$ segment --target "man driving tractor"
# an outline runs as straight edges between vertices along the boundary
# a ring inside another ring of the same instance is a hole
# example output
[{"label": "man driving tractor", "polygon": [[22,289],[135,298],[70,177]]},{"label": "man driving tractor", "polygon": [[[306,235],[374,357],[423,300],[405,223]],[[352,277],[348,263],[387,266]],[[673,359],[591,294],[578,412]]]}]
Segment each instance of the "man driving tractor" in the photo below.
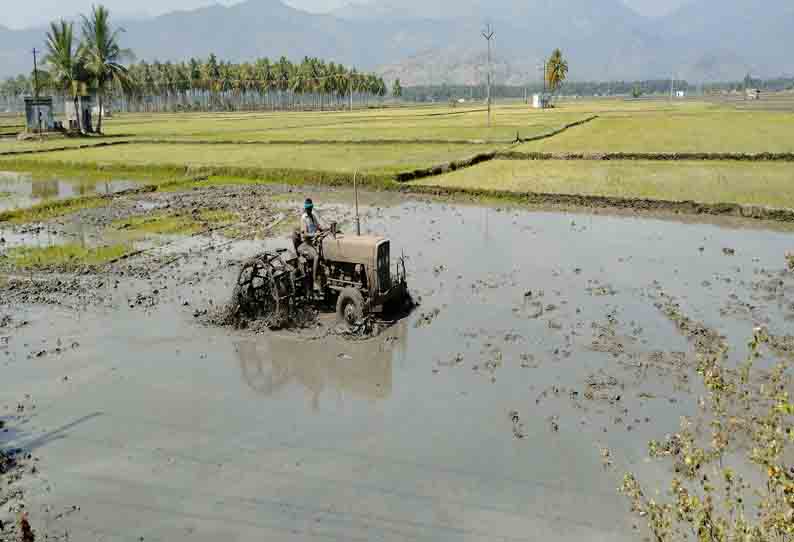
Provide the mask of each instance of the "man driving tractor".
[{"label": "man driving tractor", "polygon": [[312,275],[315,291],[321,291],[322,287],[319,281],[318,269],[319,263],[319,256],[317,248],[315,246],[315,239],[317,234],[322,232],[326,229],[322,225],[318,216],[314,211],[313,201],[308,197],[304,203],[304,213],[301,219],[301,227],[298,239],[301,243],[297,247],[297,252],[307,259],[312,261]]}]

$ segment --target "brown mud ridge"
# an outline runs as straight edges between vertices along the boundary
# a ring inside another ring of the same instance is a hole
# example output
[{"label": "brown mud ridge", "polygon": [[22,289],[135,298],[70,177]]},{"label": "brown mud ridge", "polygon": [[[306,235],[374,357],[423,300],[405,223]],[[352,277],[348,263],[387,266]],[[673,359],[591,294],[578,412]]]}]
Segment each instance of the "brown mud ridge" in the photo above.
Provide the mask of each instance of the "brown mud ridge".
[{"label": "brown mud ridge", "polygon": [[[486,162],[512,154],[499,151],[493,151],[491,152],[479,153],[467,159],[453,161],[438,165],[397,174],[395,180],[401,183],[440,175],[460,169],[471,167],[481,163]],[[517,133],[516,138],[508,143],[513,144],[523,143],[541,140],[550,138],[560,134],[570,129],[591,122],[599,117],[596,115],[584,119],[567,124],[557,129],[528,138],[523,138]],[[446,141],[443,143],[450,143],[450,141]],[[492,140],[487,143],[494,143]]]},{"label": "brown mud ridge", "polygon": [[661,292],[663,300],[655,305],[669,320],[675,324],[681,333],[694,343],[695,352],[700,355],[720,359],[724,358],[728,350],[726,338],[704,324],[693,320],[681,312],[680,305],[672,298]]},{"label": "brown mud ridge", "polygon": [[[61,277],[55,276],[41,276],[30,278],[10,278],[0,290],[4,305],[20,304],[25,305],[56,305],[76,309],[84,309],[90,306],[110,306],[112,300],[111,296],[102,294],[110,278],[93,275],[65,275]],[[7,324],[4,318],[1,323],[6,323],[10,328],[10,318]]]},{"label": "brown mud ridge", "polygon": [[785,153],[711,153],[705,152],[695,153],[691,152],[671,153],[627,153],[623,152],[601,153],[555,153],[504,151],[495,153],[495,159],[510,160],[570,160],[593,161],[636,161],[640,160],[657,161],[730,161],[753,162],[794,162],[794,153],[789,152]]},{"label": "brown mud ridge", "polygon": [[768,344],[771,350],[781,357],[794,357],[794,336],[789,335],[781,336],[773,335],[769,334],[769,340]]},{"label": "brown mud ridge", "polygon": [[19,156],[53,152],[77,150],[104,147],[122,145],[132,143],[129,141],[101,141],[103,142],[98,142],[69,146],[64,146],[41,149],[36,149],[13,151],[6,151],[0,152],[0,156]]},{"label": "brown mud ridge", "polygon": [[794,222],[794,209],[777,208],[731,203],[703,203],[686,200],[681,201],[589,195],[529,192],[453,187],[407,185],[400,188],[402,192],[444,197],[455,196],[463,196],[479,199],[491,199],[504,200],[520,204],[530,205],[614,209],[628,210],[638,212],[660,212],[664,213],[719,216],[726,216],[783,222]]},{"label": "brown mud ridge", "polygon": [[[0,542],[34,541],[33,533],[25,512],[24,495],[22,489],[18,487],[17,483],[21,478],[25,469],[25,463],[28,458],[21,450],[0,450],[0,509],[6,509],[17,518],[12,520],[5,517],[0,517]],[[4,426],[5,422],[0,419],[0,431],[6,430]]]}]

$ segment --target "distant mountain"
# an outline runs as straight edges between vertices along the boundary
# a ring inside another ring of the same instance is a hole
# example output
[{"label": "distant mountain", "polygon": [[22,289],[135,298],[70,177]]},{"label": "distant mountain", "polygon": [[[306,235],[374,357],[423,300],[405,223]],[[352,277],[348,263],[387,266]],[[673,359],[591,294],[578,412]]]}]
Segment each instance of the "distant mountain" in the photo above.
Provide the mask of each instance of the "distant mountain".
[{"label": "distant mountain", "polygon": [[[740,79],[749,71],[759,77],[794,71],[794,32],[794,3],[790,0],[766,0],[757,3],[744,0],[692,0],[666,17],[645,18],[619,0],[378,0],[346,6],[329,14],[312,14],[287,6],[279,0],[248,0],[226,8],[218,5],[141,20],[117,21],[126,28],[123,45],[132,48],[140,59],[165,61],[207,56],[213,52],[221,58],[238,61],[264,56],[300,59],[304,56],[316,56],[364,69],[381,71],[389,80],[399,76],[404,84],[477,83],[484,81],[484,53],[487,45],[479,33],[487,20],[493,23],[496,32],[493,55],[497,83],[520,83],[539,80],[538,62],[559,46],[569,60],[572,80],[666,78],[672,73],[691,80]],[[0,77],[30,72],[32,47],[43,47],[45,29],[15,31],[0,26]]]},{"label": "distant mountain", "polygon": [[635,11],[643,15],[650,17],[658,17],[666,15],[674,11],[689,0],[667,0],[663,1],[657,0],[623,0],[624,3]]},{"label": "distant mountain", "polygon": [[483,20],[489,19],[515,22],[526,21],[523,27],[539,26],[540,21],[553,22],[555,26],[566,22],[562,17],[580,22],[587,20],[602,20],[616,17],[627,22],[640,19],[639,15],[619,0],[425,0],[373,0],[369,2],[353,1],[349,5],[331,13],[340,18],[368,20],[390,18],[444,20],[468,18]]},{"label": "distant mountain", "polygon": [[[660,31],[671,41],[674,58],[684,66],[702,66],[703,62],[717,59],[714,76],[707,72],[702,74],[707,77],[714,77],[718,74],[728,72],[741,76],[737,71],[741,65],[744,72],[750,71],[757,75],[777,75],[794,70],[794,31],[794,3],[790,0],[764,0],[760,2],[749,2],[745,0],[697,0],[684,5],[680,9],[658,21]],[[734,70],[727,69],[732,65],[736,66]]]}]

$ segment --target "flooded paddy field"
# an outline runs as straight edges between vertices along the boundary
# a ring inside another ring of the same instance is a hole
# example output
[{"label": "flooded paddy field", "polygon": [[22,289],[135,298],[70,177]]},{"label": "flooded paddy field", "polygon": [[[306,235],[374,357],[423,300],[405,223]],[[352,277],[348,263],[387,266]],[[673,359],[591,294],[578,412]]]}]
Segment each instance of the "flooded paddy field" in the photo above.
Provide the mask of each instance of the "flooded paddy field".
[{"label": "flooded paddy field", "polygon": [[34,179],[32,175],[0,171],[0,211],[29,207],[35,204],[49,201],[96,194],[111,194],[139,186],[137,182],[124,180],[99,180],[91,181],[62,179],[55,177],[44,179],[38,178]]},{"label": "flooded paddy field", "polygon": [[[106,208],[80,211],[90,235],[103,239],[111,223],[163,209],[207,207],[236,214],[235,224],[253,236],[220,230],[148,235],[136,255],[87,272],[7,273],[0,285],[0,415],[9,431],[0,435],[0,444],[30,451],[32,465],[18,483],[34,528],[68,540],[527,540],[639,540],[644,530],[617,489],[625,472],[632,471],[653,487],[670,477],[667,465],[647,461],[647,442],[677,430],[680,416],[694,414],[702,383],[694,371],[695,344],[682,319],[701,322],[713,341],[727,344],[731,361],[743,358],[754,326],[764,325],[775,335],[790,336],[794,325],[794,276],[785,270],[784,254],[794,248],[792,234],[765,223],[676,221],[670,218],[492,207],[382,194],[363,194],[363,231],[390,236],[394,255],[405,252],[411,291],[420,304],[411,315],[372,339],[354,342],[326,333],[334,324],[325,316],[314,329],[258,333],[211,326],[206,318],[230,297],[239,262],[267,248],[289,245],[284,234],[305,194],[313,196],[321,217],[350,226],[349,193],[318,190],[291,193],[287,187],[236,186],[169,194],[139,194]],[[52,235],[62,235],[75,217],[47,225]]]}]

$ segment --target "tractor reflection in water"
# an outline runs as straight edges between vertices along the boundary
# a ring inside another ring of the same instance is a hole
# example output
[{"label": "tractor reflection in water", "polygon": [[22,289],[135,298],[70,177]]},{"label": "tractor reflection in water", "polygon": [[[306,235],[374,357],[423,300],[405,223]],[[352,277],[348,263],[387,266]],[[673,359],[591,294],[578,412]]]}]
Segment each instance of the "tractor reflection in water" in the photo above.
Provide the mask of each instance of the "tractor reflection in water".
[{"label": "tractor reflection in water", "polygon": [[336,405],[340,400],[353,399],[375,402],[391,398],[393,385],[393,365],[404,359],[407,334],[404,321],[389,330],[388,336],[382,341],[345,341],[340,350],[330,347],[326,341],[300,341],[301,356],[295,356],[296,339],[275,336],[267,340],[241,340],[234,345],[239,360],[242,377],[248,388],[258,395],[272,397],[292,387],[303,388],[307,393],[312,411],[320,411],[322,397]]}]

